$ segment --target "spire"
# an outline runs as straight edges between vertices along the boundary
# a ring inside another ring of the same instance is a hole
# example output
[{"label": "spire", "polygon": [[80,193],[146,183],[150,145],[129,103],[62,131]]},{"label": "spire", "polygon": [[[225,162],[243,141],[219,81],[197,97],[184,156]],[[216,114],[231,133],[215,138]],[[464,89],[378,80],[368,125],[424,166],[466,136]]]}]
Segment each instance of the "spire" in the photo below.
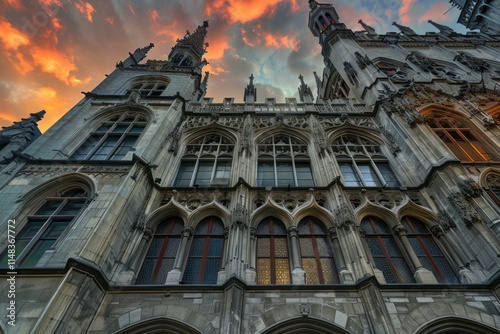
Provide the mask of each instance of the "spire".
[{"label": "spire", "polygon": [[145,58],[148,52],[154,47],[154,43],[150,43],[150,44],[142,48],[138,48],[132,53],[129,52],[129,57],[123,61],[118,62],[115,66],[121,69],[127,68],[133,65],[136,65]]},{"label": "spire", "polygon": [[299,94],[301,102],[309,103],[313,103],[314,98],[310,88],[309,86],[305,84],[303,76],[300,73],[299,77],[298,77],[301,83],[301,84],[298,89]]},{"label": "spire", "polygon": [[203,25],[198,26],[196,30],[191,34],[188,30],[183,39],[178,39],[175,47],[185,47],[189,48],[200,58],[206,51],[206,47],[208,47],[208,43],[205,43],[205,38],[207,34],[207,29],[209,25],[208,20],[203,22]]},{"label": "spire", "polygon": [[429,23],[436,27],[442,34],[449,35],[455,33],[455,31],[451,28],[447,26],[439,24],[431,20],[428,20],[428,24]]},{"label": "spire", "polygon": [[450,0],[449,2],[451,3],[453,7],[457,7],[460,10],[462,10],[466,3],[466,0]]},{"label": "spire", "polygon": [[316,71],[313,72],[314,75],[317,88],[317,97],[320,98],[321,94],[320,95],[322,85],[322,81],[318,76]]},{"label": "spire", "polygon": [[414,32],[411,28],[401,25],[395,22],[393,22],[392,25],[396,26],[402,33],[408,36],[418,36],[418,34]]},{"label": "spire", "polygon": [[207,70],[198,88],[195,93],[195,97],[194,100],[196,101],[200,101],[205,96],[208,84],[209,74],[210,74]]},{"label": "spire", "polygon": [[257,96],[257,91],[253,84],[253,81],[254,77],[252,73],[250,77],[249,76],[250,82],[245,89],[244,94],[244,102],[249,104],[254,103],[256,102]]},{"label": "spire", "polygon": [[375,29],[370,26],[366,24],[360,19],[358,22],[369,35],[377,35]]}]

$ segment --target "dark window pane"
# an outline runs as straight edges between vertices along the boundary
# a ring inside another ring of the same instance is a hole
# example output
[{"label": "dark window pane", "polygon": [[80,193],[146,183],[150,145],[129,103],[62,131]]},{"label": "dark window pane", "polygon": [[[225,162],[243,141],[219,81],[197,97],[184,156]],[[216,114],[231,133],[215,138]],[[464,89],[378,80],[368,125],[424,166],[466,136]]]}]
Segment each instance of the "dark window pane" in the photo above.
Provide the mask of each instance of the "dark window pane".
[{"label": "dark window pane", "polygon": [[22,268],[23,267],[34,267],[43,255],[45,252],[47,250],[54,244],[55,240],[51,239],[47,240],[41,240],[37,241],[29,253],[24,259],[21,263]]},{"label": "dark window pane", "polygon": [[359,178],[352,165],[348,163],[340,163],[339,166],[346,185],[347,186],[360,186],[362,185]]},{"label": "dark window pane", "polygon": [[272,162],[259,162],[258,169],[257,182],[258,180],[258,186],[274,186],[275,182],[274,173],[274,167]]},{"label": "dark window pane", "polygon": [[387,163],[378,163],[377,166],[379,170],[386,182],[388,187],[396,187],[400,186],[400,185],[397,179],[393,173],[391,169]]},{"label": "dark window pane", "polygon": [[296,174],[297,178],[298,186],[314,186],[314,184],[310,166],[308,163],[296,163]]},{"label": "dark window pane", "polygon": [[277,186],[289,186],[287,185],[295,186],[295,182],[294,180],[292,162],[290,161],[286,161],[288,162],[276,162],[277,174],[277,182],[278,182]]},{"label": "dark window pane", "polygon": [[214,166],[214,161],[200,161],[199,163],[198,170],[196,178],[195,183],[202,186],[206,185],[210,185],[213,170]]},{"label": "dark window pane", "polygon": [[49,201],[44,204],[35,214],[36,215],[40,215],[44,216],[45,215],[49,215],[53,214],[56,209],[62,204],[62,200],[60,201]]},{"label": "dark window pane", "polygon": [[358,168],[361,174],[361,176],[366,186],[374,186],[378,187],[382,186],[382,185],[375,171],[374,170],[371,165],[370,165],[364,164],[366,165],[358,165]]},{"label": "dark window pane", "polygon": [[189,186],[191,185],[191,181],[193,174],[195,166],[195,162],[187,161],[183,161],[185,162],[182,162],[177,175],[176,179],[174,183],[174,186],[178,186],[182,187]]}]

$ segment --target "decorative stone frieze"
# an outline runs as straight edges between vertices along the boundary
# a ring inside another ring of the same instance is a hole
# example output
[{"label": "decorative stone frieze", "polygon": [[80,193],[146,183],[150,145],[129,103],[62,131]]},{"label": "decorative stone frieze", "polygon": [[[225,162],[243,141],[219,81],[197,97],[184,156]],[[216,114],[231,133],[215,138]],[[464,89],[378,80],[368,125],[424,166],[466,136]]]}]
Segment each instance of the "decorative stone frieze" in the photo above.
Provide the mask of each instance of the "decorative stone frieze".
[{"label": "decorative stone frieze", "polygon": [[473,198],[479,197],[481,195],[481,191],[480,186],[471,178],[467,178],[469,179],[462,180],[457,183],[457,184],[460,189],[460,190],[464,197],[468,198],[472,197]]},{"label": "decorative stone frieze", "polygon": [[44,176],[51,176],[69,173],[77,172],[87,174],[94,176],[105,177],[113,177],[117,176],[121,177],[126,175],[129,173],[131,166],[71,166],[63,165],[65,166],[57,165],[26,165],[19,173],[19,175]]},{"label": "decorative stone frieze", "polygon": [[354,214],[350,206],[344,203],[341,203],[336,209],[335,207],[334,214],[336,218],[335,224],[336,223],[337,228],[342,228],[349,231],[350,227],[354,224],[355,219]]},{"label": "decorative stone frieze", "polygon": [[234,226],[239,226],[244,227],[248,226],[249,222],[249,213],[247,209],[240,203],[237,203],[233,210],[231,212],[231,224]]},{"label": "decorative stone frieze", "polygon": [[464,222],[468,228],[471,228],[474,223],[478,223],[482,220],[479,215],[472,206],[465,198],[463,194],[458,192],[452,192],[448,198],[453,205],[456,209],[461,218]]},{"label": "decorative stone frieze", "polygon": [[440,212],[437,216],[437,221],[442,228],[442,229],[446,230],[456,227],[456,226],[455,222],[451,219],[447,213],[443,211],[444,212]]}]

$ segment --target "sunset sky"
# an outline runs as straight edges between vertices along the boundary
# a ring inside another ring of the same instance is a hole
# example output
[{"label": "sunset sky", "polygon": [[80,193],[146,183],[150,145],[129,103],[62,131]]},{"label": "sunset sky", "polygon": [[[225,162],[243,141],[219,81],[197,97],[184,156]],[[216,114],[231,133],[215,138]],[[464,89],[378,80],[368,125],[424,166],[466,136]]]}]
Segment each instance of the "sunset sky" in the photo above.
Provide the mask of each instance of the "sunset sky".
[{"label": "sunset sky", "polygon": [[[210,64],[203,69],[211,72],[207,97],[213,97],[215,102],[221,102],[224,97],[233,97],[241,103],[245,86],[251,73],[255,76],[259,102],[268,97],[275,97],[279,103],[286,97],[297,97],[298,75],[302,74],[316,94],[313,71],[321,73],[323,68],[318,41],[307,28],[309,7],[307,0],[108,0],[0,0],[0,119],[0,126],[7,126],[34,112],[44,109],[48,112],[38,126],[43,132],[83,97],[81,91],[90,91],[114,69],[117,62],[126,58],[129,52],[153,42],[155,46],[149,54],[148,59],[166,59],[176,39],[184,36],[187,30],[192,31],[204,20],[209,20],[207,40],[210,45],[205,56]],[[419,33],[437,30],[426,21],[431,19],[463,33],[465,29],[456,23],[459,11],[451,8],[447,0],[326,0],[319,3],[333,3],[343,22],[354,31],[363,30],[357,22],[360,18],[381,33],[398,30],[390,24],[394,21],[411,27]]]}]

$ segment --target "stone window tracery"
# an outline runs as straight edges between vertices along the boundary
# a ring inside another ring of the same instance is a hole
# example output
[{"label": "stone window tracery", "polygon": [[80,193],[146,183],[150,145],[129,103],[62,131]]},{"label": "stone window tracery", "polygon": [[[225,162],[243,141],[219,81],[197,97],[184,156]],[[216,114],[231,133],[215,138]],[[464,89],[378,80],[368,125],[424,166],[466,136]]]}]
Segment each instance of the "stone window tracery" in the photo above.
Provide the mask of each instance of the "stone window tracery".
[{"label": "stone window tracery", "polygon": [[346,186],[351,187],[381,187],[385,186],[392,187],[399,187],[400,183],[395,176],[386,158],[382,153],[380,145],[366,138],[354,134],[352,135],[344,135],[336,139],[332,145],[332,149],[338,162]]},{"label": "stone window tracery", "polygon": [[168,85],[168,83],[162,82],[154,82],[148,81],[146,82],[142,82],[133,84],[129,89],[128,91],[131,92],[133,91],[138,93],[142,96],[160,96],[166,89]]},{"label": "stone window tracery", "polygon": [[232,161],[234,150],[234,144],[229,140],[223,136],[211,134],[197,139],[187,145],[186,150],[174,182],[174,186],[184,187],[195,186],[207,187],[216,185],[221,186],[228,185],[230,180]]},{"label": "stone window tracery", "polygon": [[337,274],[338,272],[334,261],[332,249],[325,226],[316,218],[312,217],[306,217],[299,222],[298,227],[299,241],[302,264],[302,268],[306,273],[306,284],[336,284],[341,283]]},{"label": "stone window tracery", "polygon": [[[26,225],[16,234],[16,266],[25,267],[35,267],[38,262],[47,250],[51,249],[68,227],[80,213],[88,198],[88,194],[83,188],[75,187],[61,193],[57,193],[45,199],[45,203],[32,215],[28,215]],[[0,265],[3,266],[7,265],[8,253],[6,248],[0,257]]]},{"label": "stone window tracery", "polygon": [[429,124],[432,129],[444,143],[460,161],[487,161],[494,160],[494,155],[491,151],[479,138],[470,126],[460,118],[435,112],[427,116],[429,120]]},{"label": "stone window tracery", "polygon": [[383,274],[387,283],[414,283],[415,281],[409,266],[400,248],[387,224],[381,220],[375,217],[364,217],[360,226],[364,234],[364,239],[373,259],[375,267],[379,269]]},{"label": "stone window tracery", "polygon": [[116,115],[101,123],[99,127],[93,131],[81,146],[72,154],[70,159],[75,160],[122,160],[127,153],[131,150],[144,129],[147,125],[147,118],[139,113],[128,113],[121,115]]},{"label": "stone window tracery", "polygon": [[173,269],[175,258],[181,239],[181,235],[184,225],[182,220],[178,217],[172,217],[160,223],[157,227],[154,235],[152,239],[144,261],[137,277],[136,284],[165,284],[168,272]]},{"label": "stone window tracery", "polygon": [[289,135],[273,135],[258,145],[258,159],[257,182],[257,186],[273,186],[282,187],[291,186],[308,187],[314,185],[308,152],[306,144],[296,139]]},{"label": "stone window tracery", "polygon": [[256,250],[256,262],[257,284],[291,284],[289,250],[287,232],[285,225],[279,220],[272,217],[268,217],[259,224],[256,230],[257,245]]},{"label": "stone window tracery", "polygon": [[196,228],[192,240],[190,251],[185,270],[182,283],[187,284],[217,284],[217,276],[222,264],[222,259],[224,247],[224,226],[220,218],[213,216],[206,218],[199,223]]}]

